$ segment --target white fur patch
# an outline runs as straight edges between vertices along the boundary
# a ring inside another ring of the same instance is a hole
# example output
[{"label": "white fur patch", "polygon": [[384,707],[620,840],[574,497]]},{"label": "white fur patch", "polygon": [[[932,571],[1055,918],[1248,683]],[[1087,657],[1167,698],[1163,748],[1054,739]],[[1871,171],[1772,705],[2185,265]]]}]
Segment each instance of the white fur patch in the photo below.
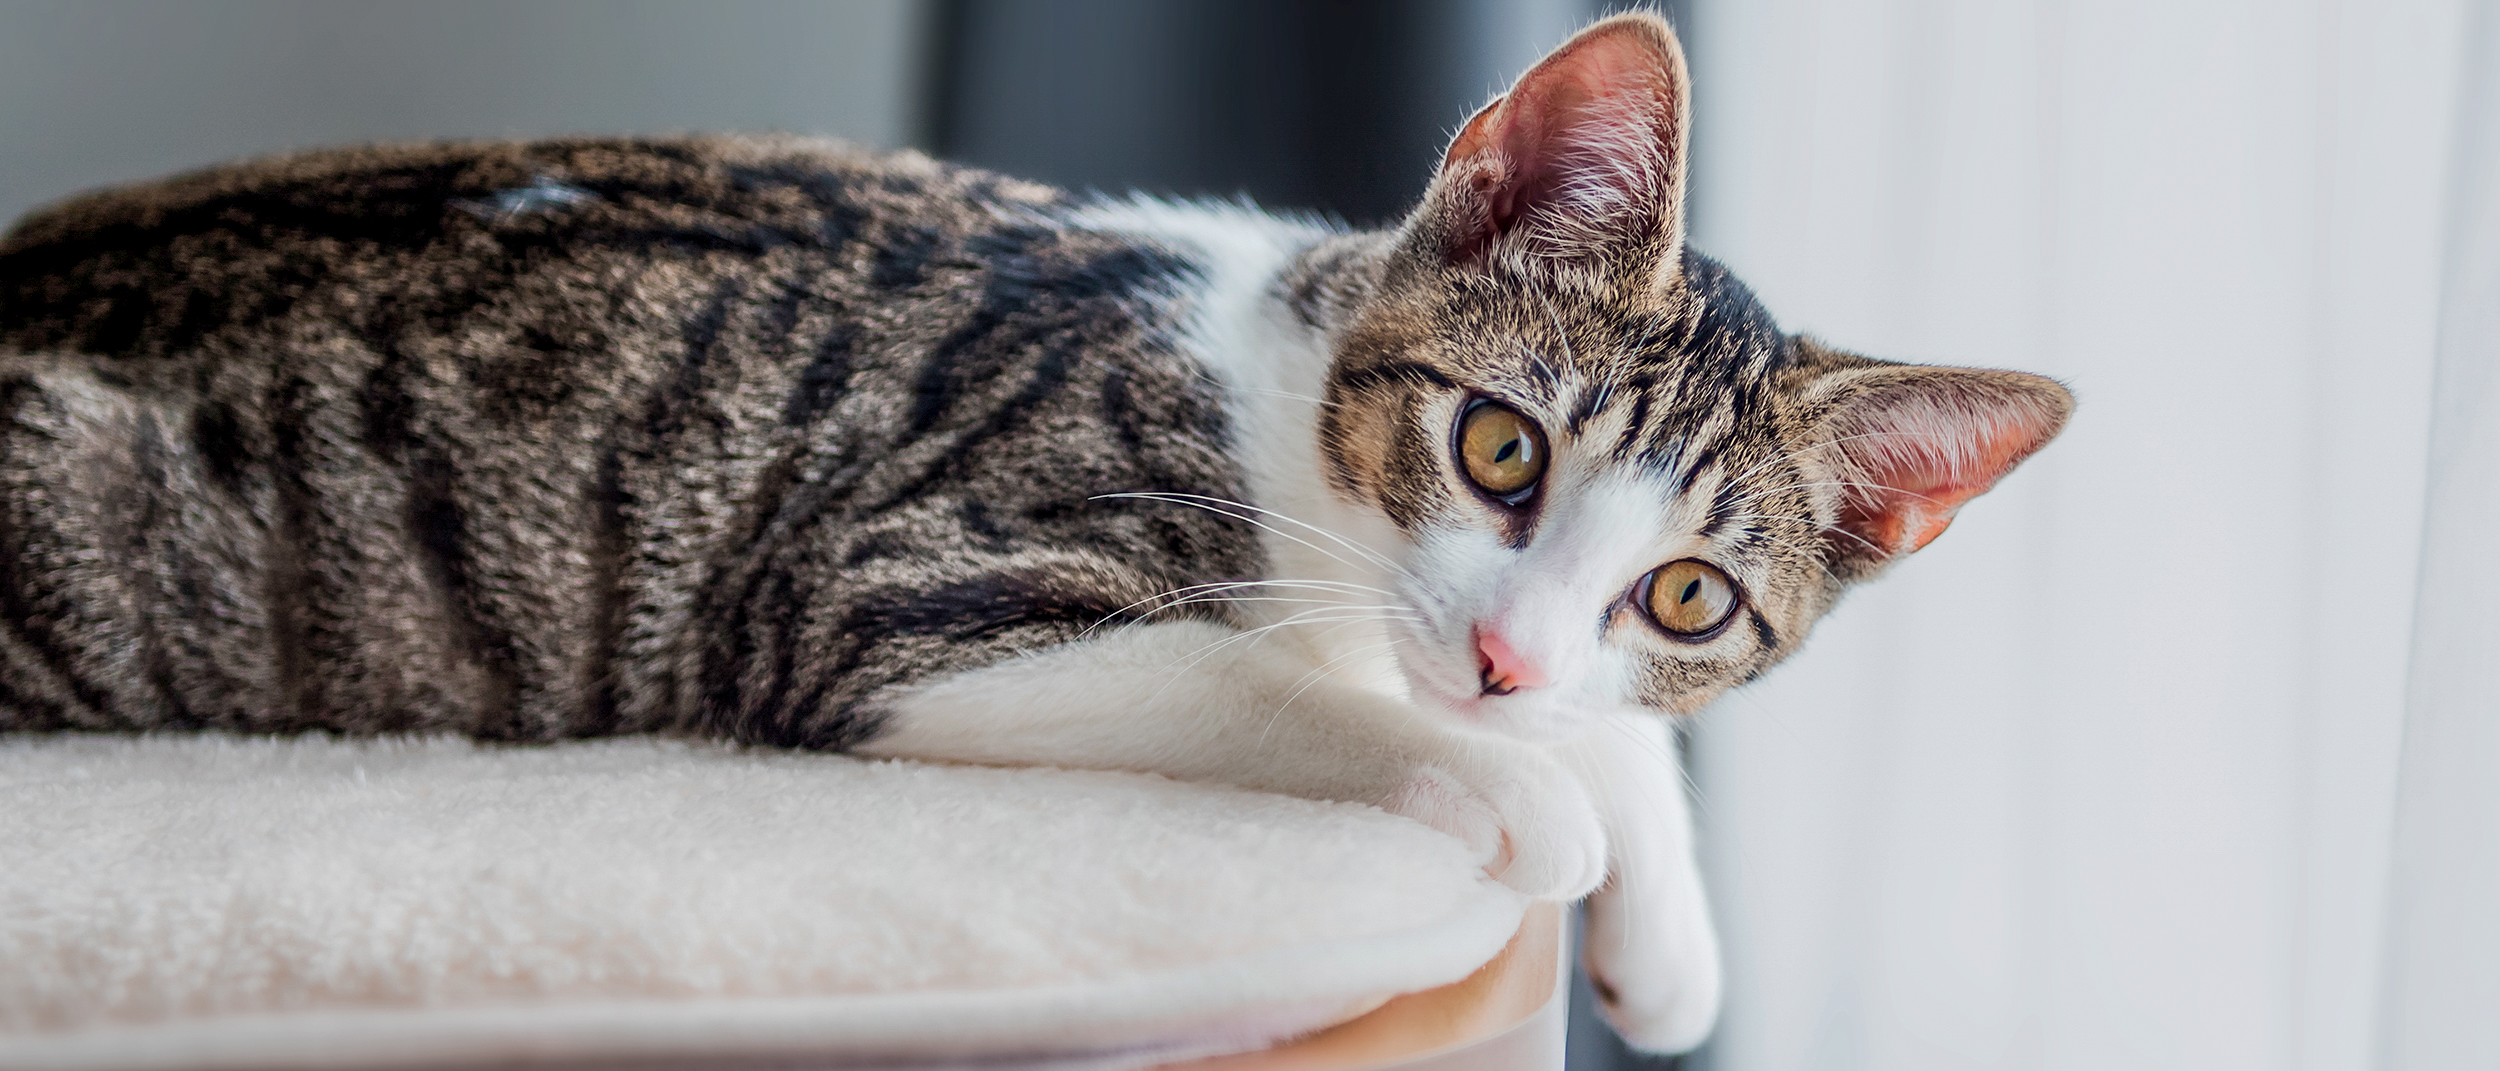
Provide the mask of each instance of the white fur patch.
[{"label": "white fur patch", "polygon": [[1284,625],[1278,642],[1295,645],[1334,676],[1392,690],[1402,687],[1389,659],[1392,641],[1385,625],[1392,619],[1404,541],[1384,517],[1340,500],[1327,489],[1319,462],[1317,422],[1332,355],[1328,338],[1296,317],[1277,290],[1279,276],[1297,256],[1333,233],[1314,224],[1277,217],[1240,204],[1180,203],[1140,196],[1093,205],[1074,214],[1070,222],[1165,244],[1205,265],[1206,283],[1179,298],[1189,306],[1181,344],[1225,390],[1236,437],[1235,457],[1244,467],[1251,497],[1248,503],[1200,502],[1195,506],[1230,511],[1260,525],[1271,587],[1226,593],[1247,600],[1236,604],[1252,622]]}]

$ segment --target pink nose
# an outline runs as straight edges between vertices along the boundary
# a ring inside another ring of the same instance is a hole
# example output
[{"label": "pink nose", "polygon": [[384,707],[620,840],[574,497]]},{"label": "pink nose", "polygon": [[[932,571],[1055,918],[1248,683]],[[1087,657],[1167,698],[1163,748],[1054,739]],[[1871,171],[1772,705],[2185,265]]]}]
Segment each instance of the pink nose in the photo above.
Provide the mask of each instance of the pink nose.
[{"label": "pink nose", "polygon": [[1524,688],[1536,688],[1548,682],[1541,671],[1512,648],[1497,632],[1480,625],[1474,630],[1483,695],[1507,695]]}]

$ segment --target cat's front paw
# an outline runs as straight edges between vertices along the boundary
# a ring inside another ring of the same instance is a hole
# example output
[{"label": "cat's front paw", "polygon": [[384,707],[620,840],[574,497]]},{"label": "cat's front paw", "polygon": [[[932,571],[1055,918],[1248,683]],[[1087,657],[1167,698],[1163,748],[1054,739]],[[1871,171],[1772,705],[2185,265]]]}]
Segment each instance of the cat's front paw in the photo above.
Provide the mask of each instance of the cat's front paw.
[{"label": "cat's front paw", "polygon": [[1383,804],[1384,809],[1456,836],[1478,852],[1489,874],[1522,894],[1545,899],[1576,899],[1597,886],[1605,877],[1606,840],[1596,809],[1580,782],[1546,754],[1526,745],[1471,743],[1444,761],[1416,769]]},{"label": "cat's front paw", "polygon": [[[1718,946],[1706,906],[1698,896],[1671,899],[1658,895],[1668,890],[1630,889],[1611,884],[1588,900],[1583,949],[1584,962],[1603,1015],[1632,1048],[1659,1053],[1682,1053],[1697,1047],[1709,1034],[1720,1011],[1722,978]],[[1649,902],[1630,901],[1625,893],[1648,893]]]}]

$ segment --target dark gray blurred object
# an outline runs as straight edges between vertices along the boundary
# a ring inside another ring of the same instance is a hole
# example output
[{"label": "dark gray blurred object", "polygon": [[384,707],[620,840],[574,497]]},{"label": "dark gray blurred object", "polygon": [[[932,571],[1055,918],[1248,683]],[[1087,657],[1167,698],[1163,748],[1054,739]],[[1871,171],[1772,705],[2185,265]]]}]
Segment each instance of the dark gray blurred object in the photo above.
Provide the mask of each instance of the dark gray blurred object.
[{"label": "dark gray blurred object", "polygon": [[938,52],[928,143],[946,157],[1071,187],[1219,196],[1246,193],[1267,207],[1323,210],[1363,225],[1401,215],[1417,199],[1457,125],[1548,48],[1600,12],[1595,0],[1368,0],[940,0],[935,33]]},{"label": "dark gray blurred object", "polygon": [[763,0],[731,6],[652,0],[478,0],[342,4],[312,0],[78,0],[0,0],[0,200],[0,224],[31,207],[94,185],[134,181],[245,155],[364,141],[705,130],[788,130],[896,147],[909,139],[924,0]]}]

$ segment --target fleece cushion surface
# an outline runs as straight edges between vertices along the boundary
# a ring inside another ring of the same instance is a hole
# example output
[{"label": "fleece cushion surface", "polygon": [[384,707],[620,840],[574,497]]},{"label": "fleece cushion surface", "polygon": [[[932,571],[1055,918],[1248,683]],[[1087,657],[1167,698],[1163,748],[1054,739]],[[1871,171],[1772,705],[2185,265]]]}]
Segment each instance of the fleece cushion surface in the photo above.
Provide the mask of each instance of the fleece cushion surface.
[{"label": "fleece cushion surface", "polygon": [[0,738],[0,1067],[403,1066],[764,1058],[884,1063],[1048,1055],[1106,1067],[1257,1046],[1347,1017],[1391,995],[1456,981],[1500,950],[1525,908],[1455,840],[1378,810],[1123,774],[930,766],[641,739],[508,749],[452,740],[245,739],[210,736]]}]

